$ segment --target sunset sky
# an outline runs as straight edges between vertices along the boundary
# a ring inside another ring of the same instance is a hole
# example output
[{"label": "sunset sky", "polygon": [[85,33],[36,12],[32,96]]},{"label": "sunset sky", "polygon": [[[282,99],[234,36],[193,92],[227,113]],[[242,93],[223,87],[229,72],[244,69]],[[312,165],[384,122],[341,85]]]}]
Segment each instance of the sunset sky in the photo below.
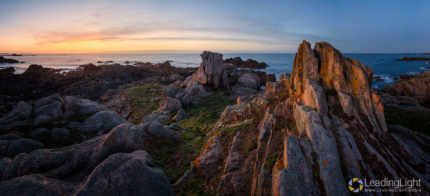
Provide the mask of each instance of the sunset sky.
[{"label": "sunset sky", "polygon": [[312,1],[253,1],[249,0],[239,1],[208,1],[204,0],[194,1],[177,0],[165,1],[159,0],[149,1],[82,1],[78,0],[68,1],[50,1],[0,0],[0,53],[68,53],[104,53],[151,52],[184,52],[208,50],[223,52],[296,52],[298,46],[304,39],[312,43],[322,41],[327,41],[343,52],[378,53],[430,52],[430,1],[330,1],[326,0]]}]

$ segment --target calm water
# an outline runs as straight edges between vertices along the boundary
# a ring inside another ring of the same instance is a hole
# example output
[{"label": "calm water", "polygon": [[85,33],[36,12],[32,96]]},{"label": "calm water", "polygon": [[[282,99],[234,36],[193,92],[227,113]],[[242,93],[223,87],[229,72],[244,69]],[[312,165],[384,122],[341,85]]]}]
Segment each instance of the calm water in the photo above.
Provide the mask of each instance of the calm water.
[{"label": "calm water", "polygon": [[[39,64],[45,67],[67,70],[72,70],[83,64],[92,63],[97,64],[96,61],[111,61],[122,64],[126,61],[135,61],[156,63],[160,63],[169,60],[173,61],[171,64],[178,67],[197,67],[201,61],[199,54],[192,54],[189,53],[185,54],[108,54],[100,55],[96,54],[74,55],[47,55],[25,56],[5,56],[5,58],[12,58],[26,63],[12,64],[0,64],[0,67],[13,67],[18,71],[15,73],[23,73],[28,66],[32,64]],[[427,62],[406,62],[393,60],[405,57],[429,57],[429,55],[399,54],[362,54],[344,53],[344,57],[351,57],[358,60],[365,65],[371,67],[374,71],[374,76],[379,76],[386,80],[381,82],[375,81],[372,84],[374,88],[381,88],[386,85],[394,82],[392,76],[399,76],[405,74],[410,74],[422,72],[424,67],[430,66]],[[224,53],[224,59],[239,56],[244,60],[249,58],[267,63],[270,67],[265,70],[268,73],[276,73],[278,77],[280,73],[291,72],[295,53]]]}]

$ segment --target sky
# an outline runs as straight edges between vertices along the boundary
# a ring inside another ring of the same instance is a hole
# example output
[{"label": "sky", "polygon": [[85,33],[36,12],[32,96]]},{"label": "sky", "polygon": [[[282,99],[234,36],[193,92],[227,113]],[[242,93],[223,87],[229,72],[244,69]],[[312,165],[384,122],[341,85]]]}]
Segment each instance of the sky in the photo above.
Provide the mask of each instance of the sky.
[{"label": "sky", "polygon": [[105,0],[101,1],[91,0],[63,0],[59,1],[43,0],[0,0],[0,53],[68,54],[105,53],[187,52],[199,52],[206,50],[221,52],[241,52],[294,53],[303,40],[309,41],[313,47],[315,42],[326,41],[344,53],[401,53],[430,52],[430,10],[430,1],[419,0],[403,1],[358,1],[354,0],[338,1],[323,0],[313,1],[285,0],[281,1],[261,0],[257,1],[249,0],[210,1],[206,0],[191,1],[185,0],[149,0],[129,1]]}]

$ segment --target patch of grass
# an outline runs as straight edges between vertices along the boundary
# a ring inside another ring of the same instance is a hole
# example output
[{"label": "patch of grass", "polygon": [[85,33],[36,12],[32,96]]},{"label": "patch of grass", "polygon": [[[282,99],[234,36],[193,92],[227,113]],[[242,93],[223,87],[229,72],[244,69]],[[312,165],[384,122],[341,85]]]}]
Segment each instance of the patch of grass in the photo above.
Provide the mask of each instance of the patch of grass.
[{"label": "patch of grass", "polygon": [[237,82],[239,78],[238,76],[231,76],[229,73],[228,78],[228,83],[231,87],[232,86],[237,83]]},{"label": "patch of grass", "polygon": [[258,143],[257,139],[254,139],[250,142],[252,143],[249,143],[244,147],[243,152],[242,154],[246,157],[248,156],[249,152],[257,148],[258,147]]},{"label": "patch of grass", "polygon": [[266,166],[269,170],[270,171],[271,171],[273,167],[274,167],[277,160],[278,154],[279,153],[275,153],[270,155],[269,156],[266,161]]},{"label": "patch of grass", "polygon": [[336,89],[328,89],[330,90],[326,90],[325,93],[325,94],[327,98],[329,95],[337,96],[338,93],[337,93]]},{"label": "patch of grass", "polygon": [[341,107],[339,105],[335,104],[334,106],[333,104],[333,109],[339,111],[341,110]]},{"label": "patch of grass", "polygon": [[[162,169],[166,174],[172,184],[176,182],[190,167],[190,163],[194,161],[199,155],[209,138],[207,134],[214,126],[226,106],[235,104],[237,101],[227,98],[228,92],[226,88],[215,91],[212,91],[213,95],[199,99],[198,104],[194,104],[184,107],[184,110],[191,115],[177,123],[183,127],[186,132],[180,135],[181,142],[175,143],[168,139],[152,138],[145,139],[144,148],[152,157],[156,166]],[[184,192],[176,192],[178,196],[183,193],[187,195],[201,195],[204,193],[192,186],[187,185],[189,189]],[[154,110],[158,108],[158,102],[156,107],[150,111]],[[170,124],[173,122],[166,122],[162,124]],[[176,112],[172,112],[171,114],[176,114]],[[149,91],[150,88],[145,88]]]},{"label": "patch of grass", "polygon": [[267,95],[267,100],[271,103],[284,102],[288,97],[289,99],[289,93],[286,87],[282,86],[280,89],[275,92],[270,92],[268,96]]},{"label": "patch of grass", "polygon": [[248,128],[252,125],[249,123],[245,124],[243,124],[238,126],[230,127],[226,129],[229,135],[232,136],[236,135],[237,132],[241,130],[245,131],[247,130],[251,130]]},{"label": "patch of grass", "polygon": [[319,169],[314,169],[313,171],[314,177],[319,178],[320,177],[320,173]]},{"label": "patch of grass", "polygon": [[323,80],[324,79],[320,78],[317,80],[317,84],[321,86],[323,85]]},{"label": "patch of grass", "polygon": [[385,118],[387,125],[400,125],[413,131],[415,131],[425,135],[430,136],[430,112],[420,111],[413,111],[398,107],[386,105],[384,107]]},{"label": "patch of grass", "polygon": [[217,112],[221,113],[227,105],[235,105],[237,100],[234,100],[227,97],[230,93],[229,93],[227,88],[221,88],[221,89],[214,91],[212,91],[212,95],[202,98],[198,100],[198,104],[192,104],[183,108],[193,116],[199,113],[204,112],[210,111]]},{"label": "patch of grass", "polygon": [[[161,94],[162,89],[161,87],[154,85],[144,85],[146,86],[134,87],[127,89],[127,96],[128,96],[131,107],[131,111],[130,115],[134,117],[129,121],[132,123],[137,124],[141,122],[143,118],[143,117],[148,116],[153,112],[151,111],[157,110],[159,107],[159,102],[157,101],[155,102],[152,100],[157,99],[162,99],[162,92]],[[155,89],[155,93],[151,90],[151,89]]]},{"label": "patch of grass", "polygon": [[196,178],[193,178],[188,181],[183,189],[175,189],[175,191],[176,195],[181,196],[209,196],[209,194],[206,194],[204,191],[204,187],[201,186],[201,183],[202,184],[200,180]]},{"label": "patch of grass", "polygon": [[175,122],[172,120],[168,120],[164,122],[161,124],[166,125],[170,125]]}]

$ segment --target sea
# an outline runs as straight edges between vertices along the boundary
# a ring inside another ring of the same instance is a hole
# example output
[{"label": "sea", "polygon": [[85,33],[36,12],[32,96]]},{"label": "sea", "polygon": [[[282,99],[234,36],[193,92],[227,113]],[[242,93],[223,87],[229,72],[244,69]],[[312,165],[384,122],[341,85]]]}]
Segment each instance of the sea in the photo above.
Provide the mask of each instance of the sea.
[{"label": "sea", "polygon": [[[0,68],[14,67],[17,74],[23,73],[31,64],[37,64],[45,67],[59,69],[66,71],[75,70],[80,65],[91,63],[98,65],[97,61],[113,61],[113,63],[125,64],[125,61],[136,62],[142,62],[161,63],[169,60],[173,66],[180,67],[198,67],[201,61],[200,53],[176,53],[170,54],[164,53],[150,54],[61,54],[37,54],[34,56],[3,56],[6,58],[11,58],[25,63],[5,64],[0,64]],[[372,88],[381,89],[386,85],[392,84],[394,81],[393,77],[396,76],[417,74],[424,71],[429,71],[423,68],[430,66],[426,61],[417,61],[407,62],[394,60],[406,57],[430,57],[430,55],[408,54],[409,53],[395,54],[380,54],[372,53],[368,54],[360,53],[342,53],[346,57],[351,57],[359,61],[363,64],[371,67],[374,71],[374,76],[380,76],[385,81],[372,81]],[[222,58],[233,58],[239,56],[245,61],[248,59],[253,59],[259,62],[264,62],[270,66],[263,70],[259,70],[270,74],[275,73],[278,79],[281,73],[291,72],[293,64],[295,53],[224,53]]]}]

